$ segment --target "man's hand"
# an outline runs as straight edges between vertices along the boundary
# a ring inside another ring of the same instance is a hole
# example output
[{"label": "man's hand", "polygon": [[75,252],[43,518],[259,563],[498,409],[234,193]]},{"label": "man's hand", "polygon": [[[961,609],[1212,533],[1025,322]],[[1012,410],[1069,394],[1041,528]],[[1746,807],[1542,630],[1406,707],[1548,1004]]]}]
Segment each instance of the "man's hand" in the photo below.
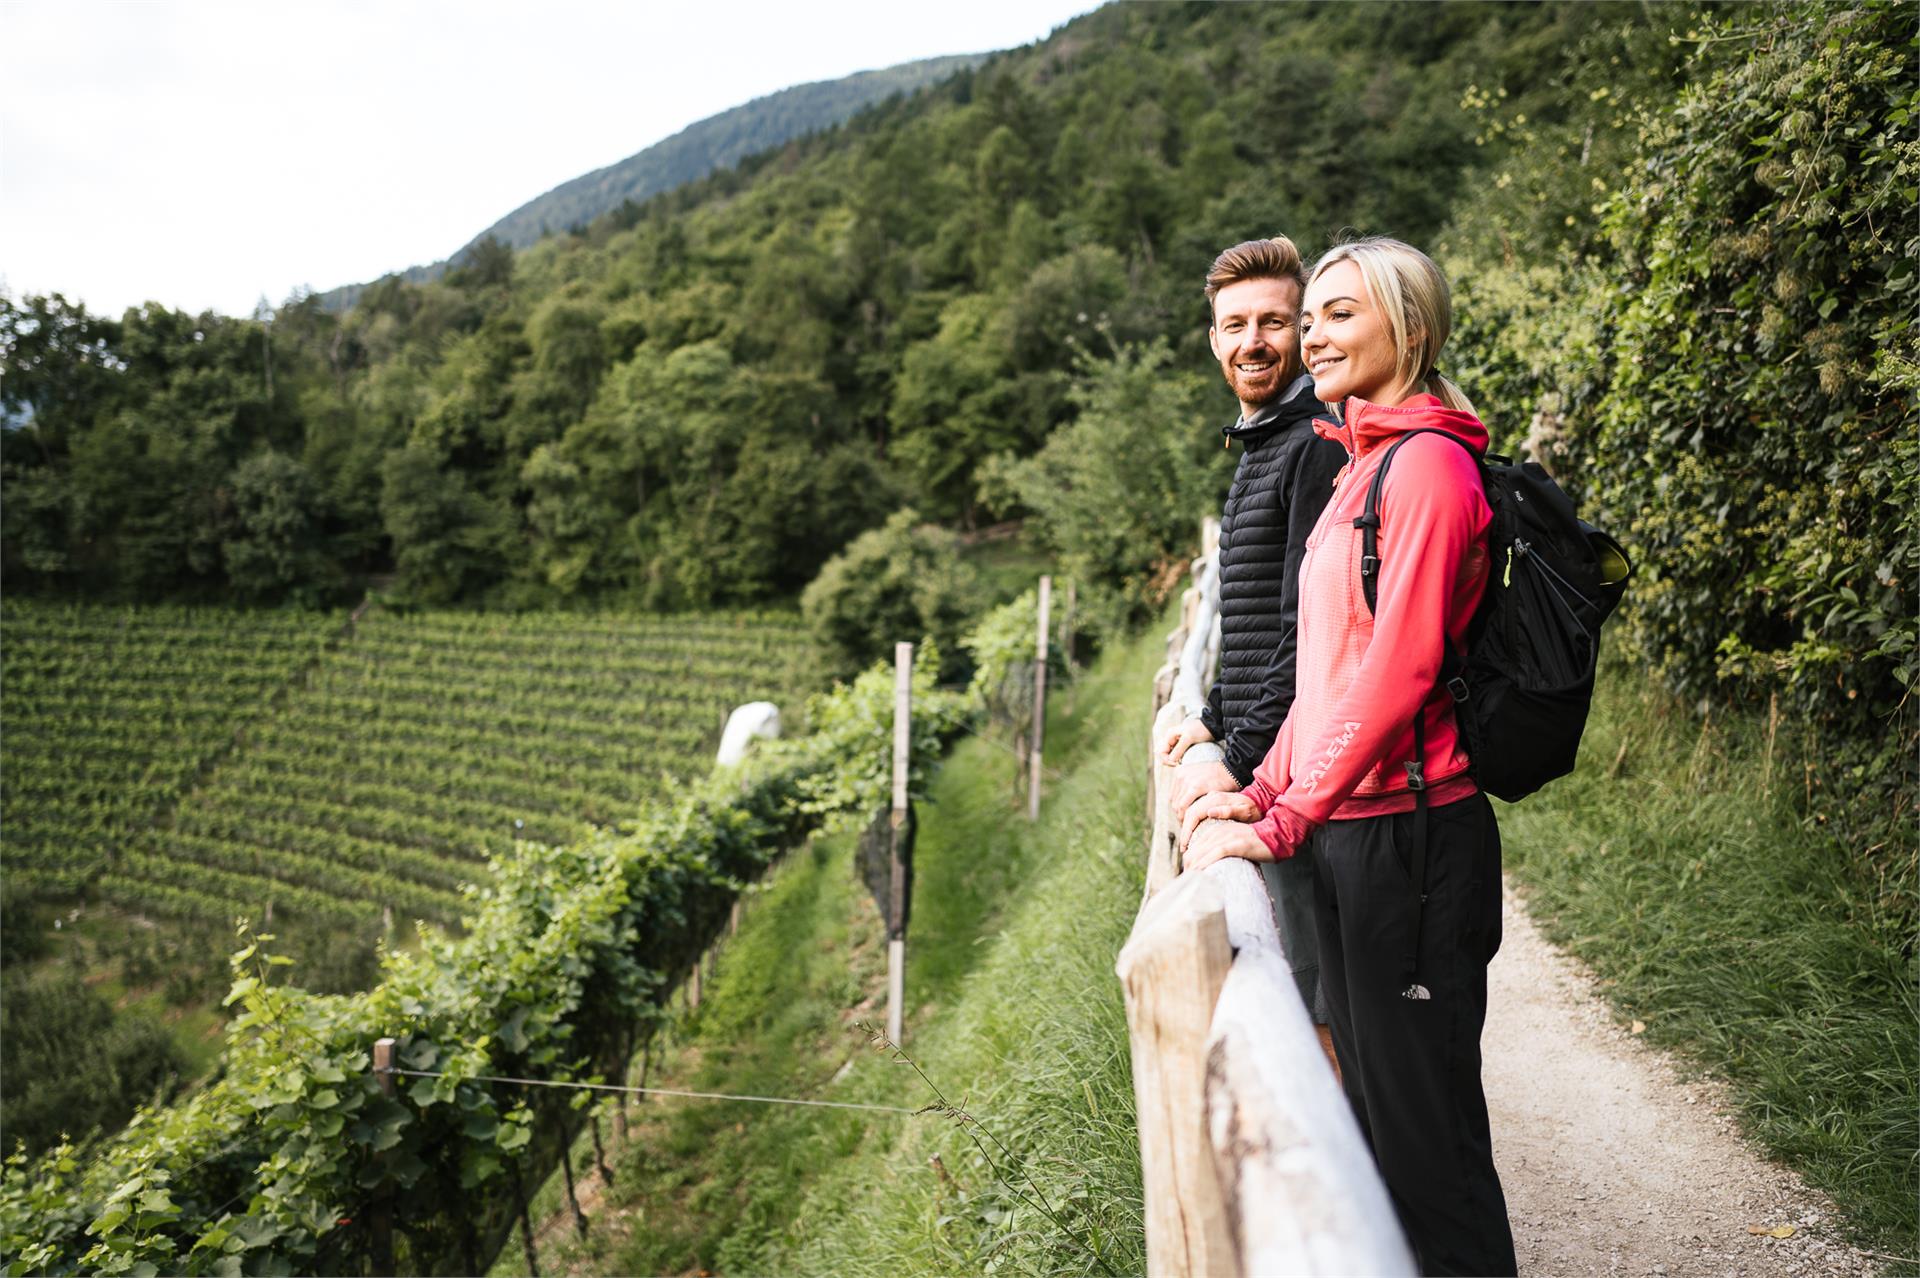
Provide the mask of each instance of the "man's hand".
[{"label": "man's hand", "polygon": [[1185,814],[1178,836],[1178,846],[1184,851],[1193,839],[1196,830],[1204,820],[1217,820],[1245,823],[1256,822],[1260,816],[1252,801],[1242,794],[1229,792],[1205,795],[1190,805]]},{"label": "man's hand", "polygon": [[1174,819],[1182,819],[1191,805],[1201,797],[1209,794],[1238,792],[1242,787],[1222,761],[1208,763],[1196,763],[1180,766],[1174,774],[1170,803]]},{"label": "man's hand", "polygon": [[1197,872],[1220,860],[1230,857],[1238,857],[1255,862],[1275,860],[1274,856],[1250,825],[1234,821],[1221,821],[1205,826],[1193,835],[1183,855],[1182,873]]},{"label": "man's hand", "polygon": [[1161,761],[1168,766],[1179,765],[1188,748],[1193,745],[1214,740],[1211,732],[1198,717],[1189,717],[1167,736],[1161,747]]}]

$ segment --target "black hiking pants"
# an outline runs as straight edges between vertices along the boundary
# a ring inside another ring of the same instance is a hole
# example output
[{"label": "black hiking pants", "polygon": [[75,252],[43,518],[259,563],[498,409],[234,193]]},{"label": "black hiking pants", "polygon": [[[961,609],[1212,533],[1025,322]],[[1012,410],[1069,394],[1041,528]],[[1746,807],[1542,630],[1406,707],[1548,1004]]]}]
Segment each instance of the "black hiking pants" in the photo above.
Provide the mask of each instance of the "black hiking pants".
[{"label": "black hiking pants", "polygon": [[1422,1272],[1433,1275],[1513,1275],[1517,1264],[1503,1195],[1492,1157],[1488,1114],[1480,1074],[1480,1038],[1487,1005],[1487,967],[1501,940],[1500,842],[1490,802],[1481,794],[1427,811],[1426,899],[1418,922],[1417,979],[1430,998],[1405,998],[1404,957],[1415,919],[1410,869],[1415,813],[1330,822],[1312,842],[1322,985],[1347,1096],[1376,1161]]}]

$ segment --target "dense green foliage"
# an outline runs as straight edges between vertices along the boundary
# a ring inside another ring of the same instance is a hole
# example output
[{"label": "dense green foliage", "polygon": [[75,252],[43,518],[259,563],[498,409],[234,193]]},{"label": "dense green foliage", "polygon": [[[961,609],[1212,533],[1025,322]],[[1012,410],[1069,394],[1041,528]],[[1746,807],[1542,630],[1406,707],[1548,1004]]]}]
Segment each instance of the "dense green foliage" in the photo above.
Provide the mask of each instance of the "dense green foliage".
[{"label": "dense green foliage", "polygon": [[964,624],[979,602],[979,582],[961,554],[958,536],[945,529],[923,523],[911,508],[899,511],[880,528],[864,532],[826,563],[801,596],[801,610],[818,645],[835,660],[842,675],[891,658],[892,645],[903,636],[932,636],[952,657],[959,654],[958,642]]},{"label": "dense green foliage", "polygon": [[[783,742],[649,810],[619,832],[599,831],[567,848],[521,843],[494,862],[458,940],[427,930],[420,950],[385,954],[380,984],[362,995],[316,995],[280,979],[285,959],[243,928],[229,1002],[237,1006],[219,1080],[181,1105],[140,1115],[125,1133],[83,1159],[65,1145],[37,1161],[10,1155],[0,1187],[0,1258],[9,1273],[318,1272],[392,1262],[399,1272],[476,1272],[510,1216],[510,1188],[548,1163],[572,1121],[565,1094],[481,1080],[481,1074],[587,1080],[624,1063],[666,994],[706,946],[742,884],[831,811],[827,796],[882,793],[891,764],[890,672],[816,699],[809,717],[829,727],[820,737]],[[936,689],[926,666],[916,676],[913,753],[923,770],[967,714],[963,701]],[[402,1067],[436,1075],[409,1079],[388,1099],[369,1070],[372,1038],[398,1037]],[[379,1262],[363,1207],[386,1202],[400,1227],[393,1259]]]},{"label": "dense green foliage", "polygon": [[1176,364],[1164,346],[1125,349],[1112,359],[1090,365],[1071,395],[1079,414],[1031,457],[996,457],[981,476],[981,490],[1000,505],[1028,511],[1037,534],[1059,550],[1063,566],[1079,580],[1117,584],[1137,603],[1155,603],[1190,560],[1198,524],[1193,512],[1205,509],[1227,455],[1207,426],[1208,375]]},{"label": "dense green foliage", "polygon": [[80,1140],[97,1130],[119,1128],[137,1105],[161,1100],[187,1069],[165,1028],[148,1015],[117,1014],[105,999],[71,972],[57,970],[44,975],[26,973],[17,967],[0,974],[0,1126],[0,1148],[41,1151],[57,1144],[65,1133]]},{"label": "dense green foliage", "polygon": [[[1556,52],[1605,22],[1646,22],[1638,8],[1402,4],[1385,6],[1111,6],[913,98],[886,102],[834,129],[523,251],[487,253],[432,285],[380,282],[344,317],[295,298],[266,321],[181,315],[154,305],[106,320],[46,297],[0,303],[6,421],[4,567],[12,584],[145,593],[215,590],[262,598],[324,594],[354,575],[392,570],[411,599],[526,602],[608,591],[652,604],[753,600],[798,591],[847,540],[906,504],[941,522],[976,516],[980,467],[993,455],[1029,456],[1101,395],[1103,360],[1138,371],[1132,344],[1167,340],[1182,370],[1206,371],[1199,279],[1220,246],[1284,227],[1313,249],[1349,225],[1430,241],[1495,148],[1477,148],[1458,86],[1471,80],[1539,83],[1556,72]],[[1216,448],[1197,485],[1169,492],[1174,523],[1195,521],[1223,488],[1232,458]],[[1143,576],[1166,548],[1151,530],[1114,569]],[[1182,435],[1198,426],[1184,416],[1160,427]],[[1231,416],[1224,393],[1204,413]]]},{"label": "dense green foliage", "polygon": [[[1920,477],[1914,394],[1920,388],[1919,243],[1910,214],[1920,193],[1920,143],[1914,133],[1920,41],[1908,5],[1821,3],[1739,8],[1684,33],[1690,83],[1672,102],[1634,115],[1609,106],[1629,161],[1586,194],[1559,196],[1578,256],[1512,263],[1490,259],[1484,236],[1454,264],[1462,283],[1464,377],[1514,441],[1523,432],[1640,559],[1623,630],[1652,668],[1688,699],[1738,695],[1814,725],[1822,744],[1807,754],[1812,811],[1846,831],[1855,858],[1912,917],[1915,911],[1914,795],[1920,783],[1920,649],[1916,648],[1920,540],[1912,518]],[[1541,193],[1540,169],[1566,165],[1544,145],[1514,163],[1514,189]],[[1590,78],[1606,68],[1588,49]]]}]

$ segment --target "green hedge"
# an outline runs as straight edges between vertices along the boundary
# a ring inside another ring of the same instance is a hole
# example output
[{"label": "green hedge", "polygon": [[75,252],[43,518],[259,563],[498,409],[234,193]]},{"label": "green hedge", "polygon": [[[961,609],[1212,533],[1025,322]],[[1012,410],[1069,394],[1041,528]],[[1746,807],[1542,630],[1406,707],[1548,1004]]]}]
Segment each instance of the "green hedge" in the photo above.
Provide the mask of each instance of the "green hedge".
[{"label": "green hedge", "polygon": [[[1915,589],[1920,561],[1913,511],[1920,496],[1920,444],[1913,410],[1920,369],[1914,324],[1920,250],[1912,213],[1920,188],[1914,65],[1920,51],[1911,5],[1811,0],[1732,9],[1673,38],[1690,51],[1685,89],[1638,119],[1638,147],[1617,189],[1595,174],[1598,205],[1567,205],[1567,225],[1599,217],[1585,255],[1519,265],[1483,256],[1455,262],[1463,374],[1514,443],[1525,433],[1594,517],[1626,541],[1641,570],[1623,616],[1622,634],[1672,688],[1704,706],[1728,696],[1776,708],[1806,764],[1811,818],[1841,826],[1866,869],[1912,913],[1915,858],[1913,800],[1920,747]],[[1536,164],[1564,164],[1544,148]],[[1540,188],[1523,174],[1512,190]]]}]

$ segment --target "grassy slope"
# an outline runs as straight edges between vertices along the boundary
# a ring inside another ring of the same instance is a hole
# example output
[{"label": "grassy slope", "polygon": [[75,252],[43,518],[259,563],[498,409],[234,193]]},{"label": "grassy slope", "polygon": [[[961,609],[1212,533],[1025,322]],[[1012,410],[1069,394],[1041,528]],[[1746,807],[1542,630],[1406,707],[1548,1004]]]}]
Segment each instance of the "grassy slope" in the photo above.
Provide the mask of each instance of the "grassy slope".
[{"label": "grassy slope", "polygon": [[1913,946],[1904,921],[1884,910],[1846,866],[1845,850],[1795,816],[1791,798],[1805,775],[1787,760],[1798,729],[1782,724],[1771,756],[1765,720],[1712,720],[1704,727],[1618,670],[1605,678],[1578,773],[1500,814],[1509,871],[1530,887],[1530,902],[1552,939],[1592,964],[1621,1013],[1645,1021],[1648,1036],[1732,1082],[1752,1135],[1841,1203],[1868,1244],[1915,1256],[1916,1140],[1920,1133]]},{"label": "grassy slope", "polygon": [[[650,1101],[636,1109],[635,1140],[612,1156],[616,1172],[583,1243],[563,1219],[542,1230],[542,1272],[977,1272],[995,1266],[1085,1273],[1094,1266],[1085,1249],[1006,1186],[1040,1199],[1122,1272],[1142,1268],[1138,1170],[1123,1012],[1111,961],[1130,926],[1140,889],[1146,694],[1162,645],[1150,637],[1104,659],[1052,702],[1048,731],[1052,778],[1041,824],[1029,828],[1011,790],[1016,761],[994,740],[964,741],[937,777],[932,802],[923,807],[908,958],[908,1050],[934,1083],[1011,1150],[996,1173],[953,1119],[696,1101]],[[739,1094],[814,1096],[918,1107],[933,1096],[912,1070],[873,1046],[861,1023],[884,1023],[884,955],[877,912],[853,877],[849,839],[822,840],[781,867],[721,956],[705,1007],[682,1024],[653,1080],[662,1085]],[[524,1272],[518,1241],[502,1252],[496,1273]],[[558,1188],[549,1185],[540,1205],[557,1206]]]}]

